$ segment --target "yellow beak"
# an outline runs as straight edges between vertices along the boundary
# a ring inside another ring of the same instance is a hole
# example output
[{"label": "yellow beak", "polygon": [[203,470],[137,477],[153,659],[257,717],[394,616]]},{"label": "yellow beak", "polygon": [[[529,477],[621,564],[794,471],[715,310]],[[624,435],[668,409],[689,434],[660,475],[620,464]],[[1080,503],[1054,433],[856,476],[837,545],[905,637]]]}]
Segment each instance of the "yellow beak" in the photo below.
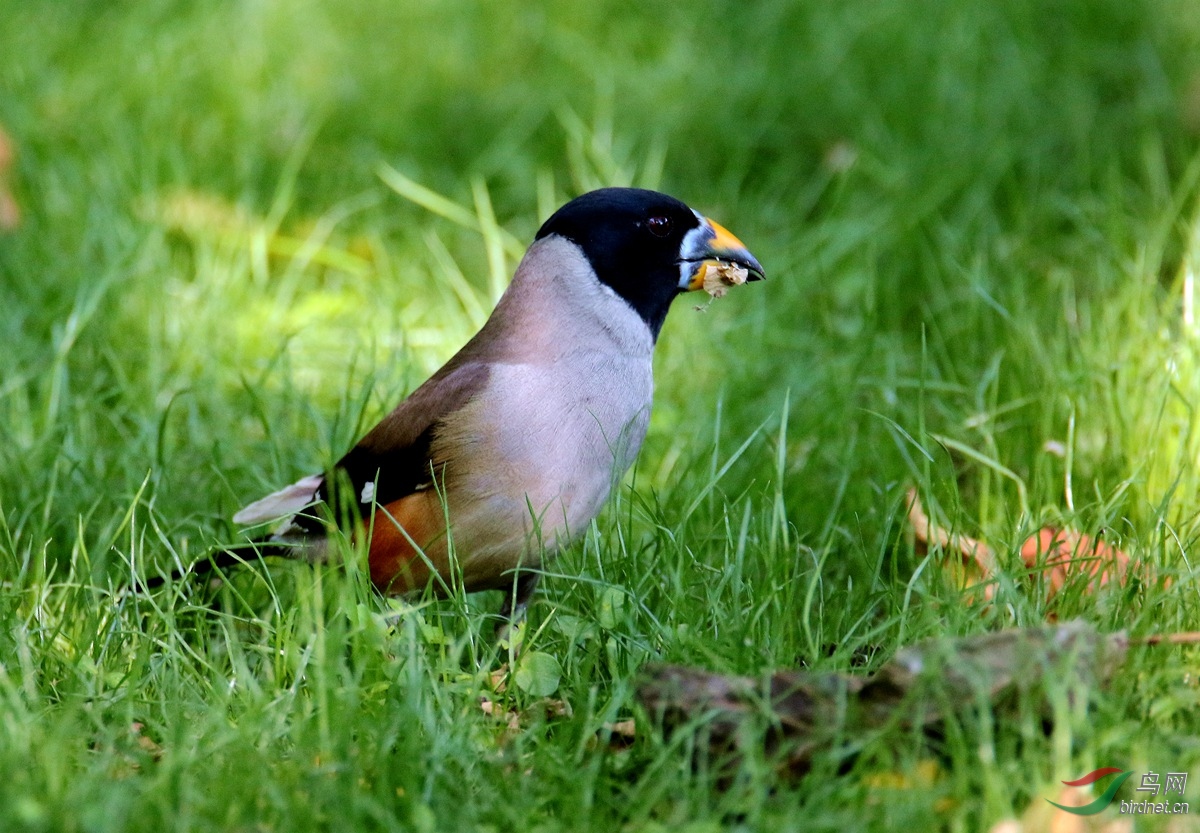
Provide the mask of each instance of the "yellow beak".
[{"label": "yellow beak", "polygon": [[681,276],[680,289],[693,291],[705,288],[705,279],[712,269],[723,275],[734,273],[743,276],[737,282],[761,280],[765,278],[763,267],[740,240],[723,226],[708,218],[703,218],[703,223],[685,237],[681,253]]}]

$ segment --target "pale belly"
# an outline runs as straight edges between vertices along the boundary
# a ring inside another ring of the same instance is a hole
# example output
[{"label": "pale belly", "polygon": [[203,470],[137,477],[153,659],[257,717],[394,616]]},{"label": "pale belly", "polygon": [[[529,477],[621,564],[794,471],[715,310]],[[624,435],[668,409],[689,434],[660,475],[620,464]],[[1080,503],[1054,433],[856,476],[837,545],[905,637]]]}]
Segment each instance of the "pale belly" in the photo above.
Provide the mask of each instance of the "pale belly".
[{"label": "pale belly", "polygon": [[447,502],[453,551],[467,585],[503,584],[503,574],[520,564],[534,566],[585,531],[636,457],[647,430],[652,393],[650,360],[579,356],[568,366],[507,365],[495,368],[487,392],[469,406],[446,438],[446,447],[462,451],[447,459]]}]

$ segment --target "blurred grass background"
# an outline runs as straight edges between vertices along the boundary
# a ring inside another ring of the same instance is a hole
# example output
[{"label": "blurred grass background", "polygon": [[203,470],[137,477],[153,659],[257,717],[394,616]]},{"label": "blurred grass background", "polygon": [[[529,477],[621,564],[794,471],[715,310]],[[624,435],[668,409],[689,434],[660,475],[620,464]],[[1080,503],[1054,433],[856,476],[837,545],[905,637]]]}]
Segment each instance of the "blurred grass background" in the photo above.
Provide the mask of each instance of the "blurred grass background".
[{"label": "blurred grass background", "polygon": [[[467,2],[0,2],[0,123],[17,150],[5,182],[21,210],[20,226],[0,236],[0,682],[0,824],[18,830],[678,828],[890,829],[939,818],[944,829],[982,829],[1048,794],[1056,780],[1109,764],[1180,770],[1197,758],[1193,659],[1186,651],[1160,651],[1048,737],[980,712],[962,742],[934,751],[896,729],[837,778],[838,762],[796,788],[781,786],[767,763],[747,764],[732,791],[690,765],[686,746],[643,731],[632,749],[616,752],[593,739],[603,724],[632,714],[632,675],[650,657],[745,673],[801,664],[843,669],[921,637],[1044,621],[1048,607],[1012,570],[990,609],[973,607],[913,550],[903,531],[903,488],[914,482],[954,526],[987,538],[1008,556],[1043,522],[1099,532],[1174,583],[1059,595],[1053,613],[1146,632],[1197,628],[1191,559],[1197,532],[1197,334],[1190,291],[1200,235],[1195,201],[1200,165],[1200,16],[1191,3],[1130,0],[838,2],[551,3],[513,7]],[[629,489],[555,569],[532,613],[527,639],[561,665],[557,693],[575,712],[500,741],[476,700],[495,657],[487,639],[492,596],[405,610],[397,625],[354,573],[282,570],[264,608],[211,621],[183,585],[151,602],[119,594],[130,575],[192,561],[231,533],[226,518],[243,503],[332,461],[378,416],[452,354],[480,324],[516,260],[500,228],[524,245],[554,206],[607,183],[660,187],[731,227],[764,262],[770,278],[697,312],[681,301],[660,339],[652,432]],[[394,192],[381,169],[445,195],[483,234]],[[873,773],[917,771],[934,754],[936,782],[881,790]]]}]

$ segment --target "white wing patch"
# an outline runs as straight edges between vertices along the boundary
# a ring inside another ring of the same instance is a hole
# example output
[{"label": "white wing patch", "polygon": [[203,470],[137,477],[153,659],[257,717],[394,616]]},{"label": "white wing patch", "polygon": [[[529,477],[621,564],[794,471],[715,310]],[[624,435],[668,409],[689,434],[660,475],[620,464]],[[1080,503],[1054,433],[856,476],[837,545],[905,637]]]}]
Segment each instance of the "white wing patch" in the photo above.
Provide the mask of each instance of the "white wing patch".
[{"label": "white wing patch", "polygon": [[297,513],[313,501],[317,491],[323,482],[323,475],[310,475],[283,489],[267,496],[245,507],[232,517],[236,524],[249,525],[274,520]]},{"label": "white wing patch", "polygon": [[364,504],[369,504],[374,500],[376,488],[374,482],[371,481],[364,484],[360,497],[360,502]]}]

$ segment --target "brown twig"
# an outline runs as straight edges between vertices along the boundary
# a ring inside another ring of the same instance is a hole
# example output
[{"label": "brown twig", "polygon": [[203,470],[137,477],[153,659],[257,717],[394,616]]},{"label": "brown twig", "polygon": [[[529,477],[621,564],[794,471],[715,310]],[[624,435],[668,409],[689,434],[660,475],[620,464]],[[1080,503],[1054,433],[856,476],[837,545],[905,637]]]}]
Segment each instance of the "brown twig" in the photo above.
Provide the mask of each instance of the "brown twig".
[{"label": "brown twig", "polygon": [[1137,637],[1130,637],[1128,641],[1130,645],[1188,644],[1200,644],[1200,631],[1165,634],[1154,634]]}]

